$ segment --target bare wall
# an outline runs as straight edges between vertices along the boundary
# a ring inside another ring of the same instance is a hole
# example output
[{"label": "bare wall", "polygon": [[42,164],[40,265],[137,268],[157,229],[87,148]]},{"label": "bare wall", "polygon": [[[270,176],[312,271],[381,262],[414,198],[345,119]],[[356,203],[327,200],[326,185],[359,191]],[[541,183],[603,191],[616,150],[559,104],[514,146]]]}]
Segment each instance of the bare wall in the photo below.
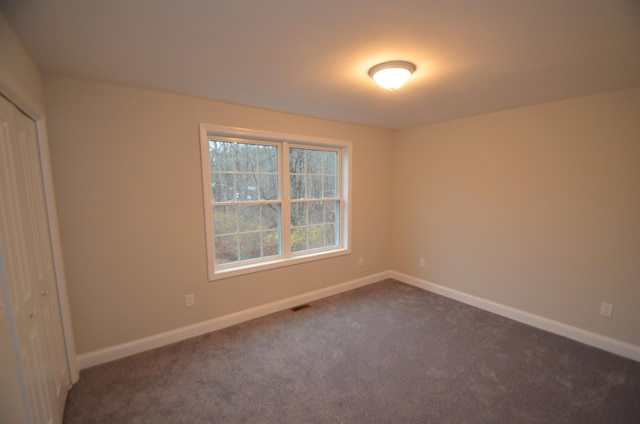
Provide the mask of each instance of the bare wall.
[{"label": "bare wall", "polygon": [[[392,228],[392,267],[396,271],[640,346],[640,123],[640,88],[632,89],[512,110],[398,132],[394,149]],[[601,301],[614,303],[614,313],[611,319],[598,315]],[[419,267],[419,258],[426,258],[426,267]]]},{"label": "bare wall", "polygon": [[[52,162],[71,307],[78,353],[85,353],[159,333],[390,269],[390,237],[391,207],[386,200],[390,196],[392,132],[183,96],[59,77],[45,76],[45,94]],[[353,141],[352,254],[209,283],[207,277],[198,126],[200,122]],[[185,309],[183,295],[194,292],[196,305]],[[365,258],[365,266],[357,266],[359,256]]]}]

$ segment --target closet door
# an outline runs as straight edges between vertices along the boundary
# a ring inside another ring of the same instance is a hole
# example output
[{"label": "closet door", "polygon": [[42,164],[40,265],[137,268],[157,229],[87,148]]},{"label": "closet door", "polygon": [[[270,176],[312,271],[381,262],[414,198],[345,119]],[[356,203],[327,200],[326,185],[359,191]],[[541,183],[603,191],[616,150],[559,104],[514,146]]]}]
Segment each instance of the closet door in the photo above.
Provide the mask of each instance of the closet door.
[{"label": "closet door", "polygon": [[4,423],[25,424],[28,422],[27,413],[23,398],[23,392],[22,377],[20,374],[21,367],[17,362],[14,352],[14,338],[13,329],[9,321],[7,300],[3,288],[6,287],[2,263],[2,257],[0,251],[0,374],[1,378],[0,391],[0,422]]},{"label": "closet door", "polygon": [[27,413],[33,423],[60,423],[70,382],[53,261],[52,246],[48,223],[38,142],[35,122],[22,113],[4,98],[0,96],[0,243],[4,268],[6,291],[10,299],[8,314],[12,315],[14,337],[22,381]]}]

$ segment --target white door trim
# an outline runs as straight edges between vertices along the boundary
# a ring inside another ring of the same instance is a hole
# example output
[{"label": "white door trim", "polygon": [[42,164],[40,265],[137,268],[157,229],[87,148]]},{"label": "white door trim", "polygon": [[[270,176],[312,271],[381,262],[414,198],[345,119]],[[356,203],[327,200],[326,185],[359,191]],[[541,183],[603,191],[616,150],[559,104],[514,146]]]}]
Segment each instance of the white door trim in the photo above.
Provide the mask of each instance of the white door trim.
[{"label": "white door trim", "polygon": [[53,259],[58,293],[60,311],[63,327],[67,357],[67,361],[69,365],[70,380],[73,384],[79,380],[79,369],[72,326],[70,310],[62,252],[62,248],[58,225],[57,213],[53,183],[53,176],[51,170],[45,119],[36,120],[37,135],[40,152],[46,208],[52,246]]}]

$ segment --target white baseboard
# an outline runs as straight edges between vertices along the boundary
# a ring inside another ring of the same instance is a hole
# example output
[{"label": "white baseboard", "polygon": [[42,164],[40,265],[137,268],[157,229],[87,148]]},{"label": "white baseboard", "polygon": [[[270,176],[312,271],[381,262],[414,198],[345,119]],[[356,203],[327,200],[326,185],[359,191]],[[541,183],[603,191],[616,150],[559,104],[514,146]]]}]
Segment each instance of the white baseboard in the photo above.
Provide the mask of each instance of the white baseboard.
[{"label": "white baseboard", "polygon": [[466,293],[426,281],[421,279],[397,272],[391,270],[390,277],[402,282],[461,302],[532,326],[615,354],[640,362],[640,346],[635,345],[618,340],[530,313]]},{"label": "white baseboard", "polygon": [[209,320],[129,342],[79,355],[78,362],[81,369],[101,364],[200,335],[227,327],[310,302],[390,278],[391,272],[387,271],[299,295]]}]

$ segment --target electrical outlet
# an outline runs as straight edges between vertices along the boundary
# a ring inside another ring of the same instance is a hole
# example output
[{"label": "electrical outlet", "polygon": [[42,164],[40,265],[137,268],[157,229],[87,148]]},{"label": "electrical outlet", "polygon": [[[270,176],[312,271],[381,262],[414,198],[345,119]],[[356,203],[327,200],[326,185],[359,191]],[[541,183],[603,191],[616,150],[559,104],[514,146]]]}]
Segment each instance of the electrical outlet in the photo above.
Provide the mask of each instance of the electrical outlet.
[{"label": "electrical outlet", "polygon": [[419,266],[421,267],[425,267],[426,263],[425,259],[424,258],[420,258],[419,261]]},{"label": "electrical outlet", "polygon": [[188,294],[184,296],[185,300],[185,306],[187,307],[191,307],[195,305],[194,295],[192,294]]},{"label": "electrical outlet", "polygon": [[361,266],[365,265],[364,264],[364,258],[362,257],[360,257],[358,261],[358,265]]},{"label": "electrical outlet", "polygon": [[612,316],[613,306],[611,303],[601,302],[600,314],[606,317],[611,318]]}]

